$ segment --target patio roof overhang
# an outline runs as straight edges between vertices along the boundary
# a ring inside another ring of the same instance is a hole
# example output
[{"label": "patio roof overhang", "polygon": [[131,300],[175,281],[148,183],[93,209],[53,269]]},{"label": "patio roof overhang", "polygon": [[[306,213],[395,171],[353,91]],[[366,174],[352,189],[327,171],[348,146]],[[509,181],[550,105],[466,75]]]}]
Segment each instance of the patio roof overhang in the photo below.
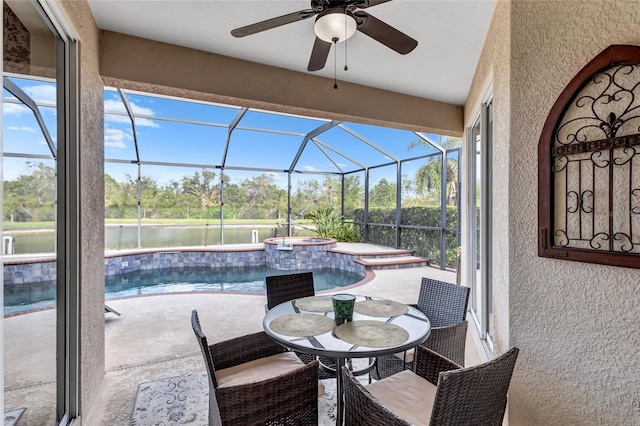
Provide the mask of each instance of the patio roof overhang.
[{"label": "patio roof overhang", "polygon": [[340,83],[338,91],[333,89],[333,83],[325,78],[218,55],[109,31],[102,31],[100,50],[100,73],[107,86],[177,97],[317,117],[330,120],[349,120],[381,126],[399,127],[408,130],[454,136],[461,136],[463,131],[463,106],[455,105],[348,83]]}]

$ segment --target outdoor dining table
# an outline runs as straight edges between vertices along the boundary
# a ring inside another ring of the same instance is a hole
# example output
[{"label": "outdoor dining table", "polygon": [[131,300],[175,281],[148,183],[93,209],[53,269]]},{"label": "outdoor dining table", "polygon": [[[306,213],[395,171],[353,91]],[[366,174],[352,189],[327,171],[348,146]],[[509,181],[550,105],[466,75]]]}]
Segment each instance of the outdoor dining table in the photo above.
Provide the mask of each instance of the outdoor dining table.
[{"label": "outdoor dining table", "polygon": [[425,341],[430,333],[430,322],[422,312],[410,306],[386,299],[357,295],[352,320],[337,326],[335,321],[331,296],[320,295],[302,298],[282,303],[272,308],[264,315],[263,326],[265,333],[278,343],[294,351],[336,359],[336,425],[342,425],[344,413],[343,388],[341,373],[341,367],[345,365],[345,359],[358,358],[369,358],[398,353],[417,346]]}]

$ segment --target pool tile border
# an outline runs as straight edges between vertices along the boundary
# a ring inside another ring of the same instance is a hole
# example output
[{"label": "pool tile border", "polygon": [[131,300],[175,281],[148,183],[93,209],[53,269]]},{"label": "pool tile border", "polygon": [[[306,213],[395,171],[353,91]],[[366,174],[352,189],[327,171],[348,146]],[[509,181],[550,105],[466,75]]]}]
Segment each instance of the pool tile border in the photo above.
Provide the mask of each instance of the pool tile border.
[{"label": "pool tile border", "polygon": [[[369,282],[376,275],[355,261],[361,254],[338,251],[330,245],[305,244],[300,251],[273,251],[277,258],[272,262],[267,262],[264,245],[256,246],[201,248],[178,248],[154,250],[150,249],[120,251],[105,253],[105,276],[112,276],[142,270],[189,267],[208,267],[212,268],[266,266],[287,270],[305,270],[319,268],[337,269],[359,274],[364,277],[361,281],[341,289],[349,289]],[[8,287],[27,285],[56,280],[56,259],[51,257],[34,259],[4,260],[4,284]],[[5,318],[23,314],[51,309],[55,307],[43,307],[4,315]],[[226,294],[235,292],[214,292]]]},{"label": "pool tile border", "polygon": [[[303,244],[299,246],[300,250],[277,250],[276,245],[269,244],[256,247],[245,246],[241,247],[191,248],[129,250],[120,252],[110,252],[105,254],[105,277],[142,270],[187,267],[208,267],[215,268],[265,266],[286,270],[303,270],[317,268],[338,269],[363,275],[365,267],[353,261],[360,257],[357,253],[335,251],[335,243],[325,245]],[[8,260],[4,262],[4,282],[6,286],[18,285],[56,280],[56,258],[40,259]]]}]

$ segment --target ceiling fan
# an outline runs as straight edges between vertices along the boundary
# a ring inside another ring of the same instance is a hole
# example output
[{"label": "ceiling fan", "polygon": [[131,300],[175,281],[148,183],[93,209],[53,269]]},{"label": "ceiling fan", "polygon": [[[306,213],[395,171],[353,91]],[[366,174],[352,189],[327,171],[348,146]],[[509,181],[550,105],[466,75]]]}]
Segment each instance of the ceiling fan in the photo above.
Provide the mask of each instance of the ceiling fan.
[{"label": "ceiling fan", "polygon": [[311,8],[280,16],[232,30],[231,34],[235,37],[240,38],[284,25],[307,19],[317,15],[314,27],[316,36],[308,66],[308,71],[318,71],[324,67],[332,44],[344,41],[353,36],[356,30],[361,32],[397,52],[401,54],[406,54],[412,51],[417,45],[417,41],[393,27],[367,13],[363,10],[392,0],[311,0]]}]

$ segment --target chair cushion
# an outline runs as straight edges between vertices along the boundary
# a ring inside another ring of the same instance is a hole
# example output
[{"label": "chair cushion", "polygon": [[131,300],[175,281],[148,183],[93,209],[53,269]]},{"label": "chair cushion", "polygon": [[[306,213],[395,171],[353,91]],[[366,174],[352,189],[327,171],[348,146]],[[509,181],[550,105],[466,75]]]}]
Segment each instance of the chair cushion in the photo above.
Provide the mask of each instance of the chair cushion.
[{"label": "chair cushion", "polygon": [[378,381],[365,386],[368,391],[372,394],[384,405],[396,414],[407,421],[415,425],[429,425],[430,419],[436,392],[436,387],[428,381],[415,374],[409,370],[405,370]]},{"label": "chair cushion", "polygon": [[219,387],[223,387],[256,382],[276,377],[289,372],[305,365],[293,352],[284,352],[278,354],[255,360],[228,368],[216,371],[216,377]]}]

